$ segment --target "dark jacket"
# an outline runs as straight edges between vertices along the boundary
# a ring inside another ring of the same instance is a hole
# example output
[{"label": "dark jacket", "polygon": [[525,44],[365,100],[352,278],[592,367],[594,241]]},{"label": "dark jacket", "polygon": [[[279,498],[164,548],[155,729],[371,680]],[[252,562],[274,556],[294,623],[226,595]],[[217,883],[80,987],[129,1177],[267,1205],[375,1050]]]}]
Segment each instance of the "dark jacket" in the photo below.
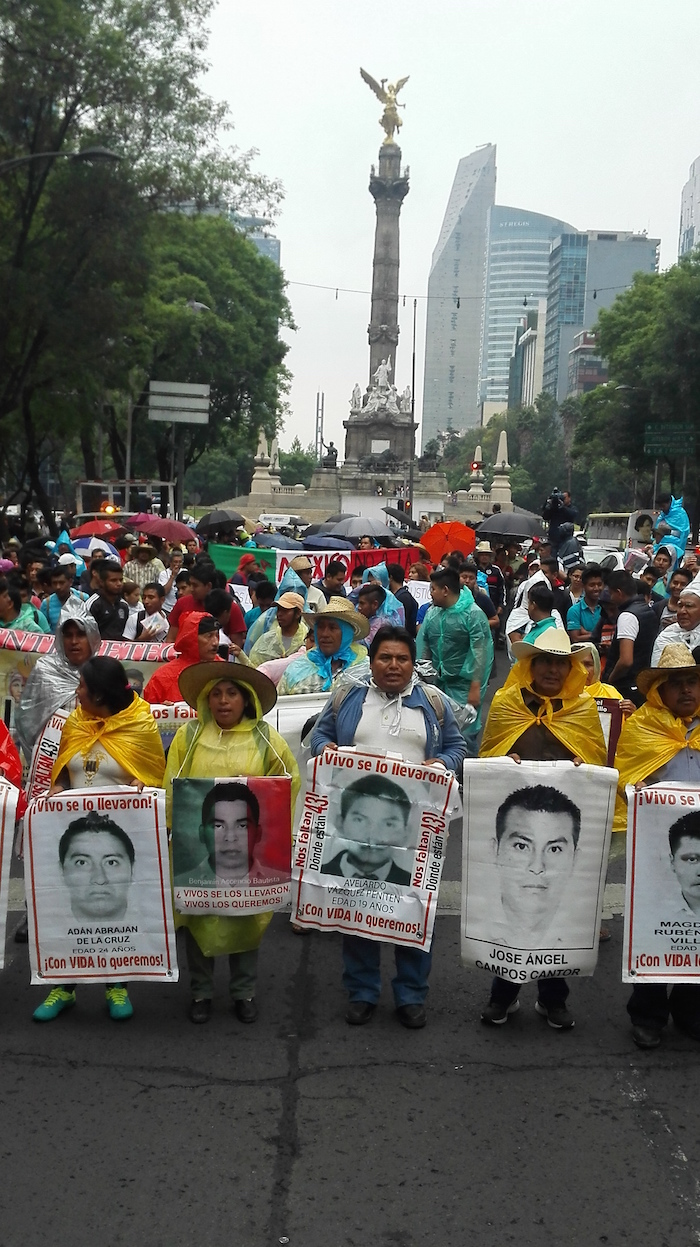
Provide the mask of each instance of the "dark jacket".
[{"label": "dark jacket", "polygon": [[[391,869],[386,879],[386,882],[405,886],[409,886],[411,882],[411,876],[409,872],[405,871],[392,862]],[[342,876],[341,861],[344,854],[347,850],[343,850],[332,859],[326,862],[322,862],[321,873]],[[357,876],[359,879],[363,876]]]},{"label": "dark jacket", "polygon": [[[639,632],[633,646],[633,660],[631,669],[623,676],[611,681],[620,693],[641,705],[643,699],[636,691],[636,676],[638,672],[650,666],[653,647],[659,628],[659,621],[654,611],[642,598],[635,598],[628,601],[622,608],[620,612],[634,615],[639,621]],[[607,656],[606,673],[612,673],[620,655],[620,644],[616,627],[614,637]]]},{"label": "dark jacket", "polygon": [[566,506],[560,497],[550,497],[545,503],[542,509],[542,518],[549,523],[548,538],[554,550],[564,539],[560,532],[561,526],[569,523],[574,524],[578,516],[577,509],[572,505]]}]

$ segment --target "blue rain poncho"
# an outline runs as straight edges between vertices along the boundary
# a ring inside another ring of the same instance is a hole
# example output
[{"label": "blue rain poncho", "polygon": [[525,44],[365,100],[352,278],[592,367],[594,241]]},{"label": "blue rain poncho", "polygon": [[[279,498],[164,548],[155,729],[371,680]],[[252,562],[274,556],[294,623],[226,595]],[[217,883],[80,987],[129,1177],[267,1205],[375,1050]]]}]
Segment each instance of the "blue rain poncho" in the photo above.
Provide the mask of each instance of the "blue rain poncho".
[{"label": "blue rain poncho", "polygon": [[654,547],[654,555],[661,547],[666,547],[675,554],[677,564],[685,554],[690,528],[689,517],[683,505],[683,497],[678,498],[672,498],[668,512],[661,512],[655,523],[655,529],[658,533],[660,524],[668,529],[667,533],[662,531],[659,539]]},{"label": "blue rain poncho", "polygon": [[[471,591],[464,586],[456,603],[446,608],[430,606],[417,637],[417,661],[429,660],[437,673],[437,686],[462,707],[466,704],[472,682],[479,680],[482,703],[493,661],[493,643],[487,617],[476,604]],[[480,726],[480,712],[471,730],[476,733]]]},{"label": "blue rain poncho", "polygon": [[[295,695],[329,691],[338,676],[354,665],[366,659],[367,652],[364,645],[354,640],[355,634],[353,627],[349,623],[338,621],[342,635],[341,644],[335,653],[328,656],[324,655],[315,647],[292,662],[284,672],[278,686],[278,695]],[[343,664],[334,671],[331,664],[339,662]]]},{"label": "blue rain poncho", "polygon": [[405,612],[402,604],[391,591],[389,587],[389,578],[386,564],[382,562],[364,570],[362,580],[363,584],[377,581],[385,591],[385,599],[372,619],[379,616],[387,618],[382,618],[382,625],[391,624],[405,626]]}]

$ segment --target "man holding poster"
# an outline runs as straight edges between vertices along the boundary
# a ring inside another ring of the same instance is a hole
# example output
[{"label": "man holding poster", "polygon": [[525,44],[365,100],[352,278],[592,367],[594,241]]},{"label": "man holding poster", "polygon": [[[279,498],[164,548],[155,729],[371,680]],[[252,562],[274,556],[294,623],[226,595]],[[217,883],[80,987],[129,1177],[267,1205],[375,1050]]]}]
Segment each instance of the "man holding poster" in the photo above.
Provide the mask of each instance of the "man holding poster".
[{"label": "man holding poster", "polygon": [[[328,702],[313,731],[310,750],[316,757],[325,751],[352,746],[373,754],[397,753],[409,763],[438,764],[453,773],[459,769],[468,751],[450,708],[437,689],[422,685],[415,673],[416,643],[404,627],[389,625],[378,630],[369,649],[371,681],[338,689]],[[397,783],[380,775],[367,775],[347,787],[341,797],[338,829],[342,842],[341,850],[325,857],[321,868],[324,873],[378,881],[390,885],[409,886],[414,875],[396,860],[399,848],[410,847],[409,817],[412,801]],[[344,984],[350,998],[345,1020],[351,1025],[363,1025],[371,1020],[381,993],[380,942],[345,932],[343,939]],[[398,1019],[406,1027],[417,1030],[427,1023],[425,1004],[432,952],[398,943],[394,946],[397,973],[392,983]]]},{"label": "man holding poster", "polygon": [[[638,1048],[657,1048],[670,1014],[676,1026],[695,1039],[700,1039],[700,981],[672,958],[700,955],[700,671],[685,645],[674,643],[662,650],[658,666],[639,673],[637,686],[647,700],[624,724],[615,758],[620,777],[616,826],[625,829],[625,787],[632,784],[639,790],[651,785],[683,784],[687,791],[663,793],[664,801],[638,792],[629,820],[625,944],[622,980],[635,983],[627,1007],[633,1025],[632,1036]],[[663,966],[679,966],[681,982],[664,981]]]},{"label": "man holding poster", "polygon": [[[566,633],[558,629],[548,629],[532,643],[516,642],[512,646],[516,662],[504,686],[495,694],[484,732],[480,753],[481,758],[509,757],[514,761],[552,762],[563,761],[605,767],[606,749],[595,703],[584,691],[587,676]],[[501,836],[497,819],[498,852],[512,857],[516,852],[534,860],[533,884],[513,882],[510,889],[512,894],[504,909],[518,914],[522,923],[528,914],[532,937],[537,927],[552,921],[559,903],[555,875],[572,866],[578,843],[579,820],[571,801],[565,802],[541,788],[511,799],[522,806],[516,827],[508,810],[500,812]],[[555,1030],[571,1029],[575,1022],[566,1004],[569,991],[566,976],[539,977],[536,1009]],[[496,975],[492,981],[491,996],[480,1016],[485,1023],[501,1026],[519,1006],[520,982]],[[542,863],[550,860],[549,873]]]}]

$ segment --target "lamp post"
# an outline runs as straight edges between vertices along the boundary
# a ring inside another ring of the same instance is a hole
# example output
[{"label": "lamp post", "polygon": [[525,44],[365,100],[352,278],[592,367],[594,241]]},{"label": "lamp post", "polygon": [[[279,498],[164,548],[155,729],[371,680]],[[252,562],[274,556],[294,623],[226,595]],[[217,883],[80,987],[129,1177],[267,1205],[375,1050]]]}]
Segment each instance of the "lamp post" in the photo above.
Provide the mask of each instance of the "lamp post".
[{"label": "lamp post", "polygon": [[38,160],[53,160],[64,158],[73,162],[93,164],[100,163],[118,162],[122,160],[122,156],[102,146],[96,146],[83,149],[77,152],[55,151],[33,153],[0,162],[0,175]]}]

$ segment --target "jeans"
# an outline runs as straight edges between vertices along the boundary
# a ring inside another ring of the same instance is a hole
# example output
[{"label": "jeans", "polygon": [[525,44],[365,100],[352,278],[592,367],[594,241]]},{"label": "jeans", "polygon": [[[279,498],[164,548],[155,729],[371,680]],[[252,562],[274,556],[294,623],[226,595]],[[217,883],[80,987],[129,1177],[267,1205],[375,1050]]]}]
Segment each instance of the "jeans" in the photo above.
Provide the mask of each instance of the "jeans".
[{"label": "jeans", "polygon": [[[186,928],[185,937],[187,962],[190,973],[191,992],[194,999],[212,999],[214,994],[213,980],[215,959],[205,956],[190,931]],[[229,967],[230,977],[229,988],[231,1000],[251,999],[256,995],[258,948],[229,955]]]},{"label": "jeans", "polygon": [[[694,1028],[700,1032],[700,985],[690,984],[681,984],[646,983],[635,985],[627,1005],[627,1011],[634,1025],[657,1029],[663,1028],[667,1023],[670,1015],[681,1029]],[[667,996],[668,986],[671,990]]]},{"label": "jeans", "polygon": [[[569,994],[569,987],[566,978],[542,978],[537,980],[538,1000],[546,1007],[561,1005],[565,1002]],[[516,999],[523,984],[510,981],[497,976],[492,980],[491,991],[491,1000],[503,1006],[508,1006]]]},{"label": "jeans", "polygon": [[[350,1001],[363,1001],[373,1004],[378,1002],[381,990],[381,973],[380,968],[381,942],[346,934],[343,938],[343,984],[348,993]],[[394,945],[396,976],[391,982],[396,1008],[411,1004],[423,1004],[428,992],[428,979],[433,954],[413,947]]]}]

